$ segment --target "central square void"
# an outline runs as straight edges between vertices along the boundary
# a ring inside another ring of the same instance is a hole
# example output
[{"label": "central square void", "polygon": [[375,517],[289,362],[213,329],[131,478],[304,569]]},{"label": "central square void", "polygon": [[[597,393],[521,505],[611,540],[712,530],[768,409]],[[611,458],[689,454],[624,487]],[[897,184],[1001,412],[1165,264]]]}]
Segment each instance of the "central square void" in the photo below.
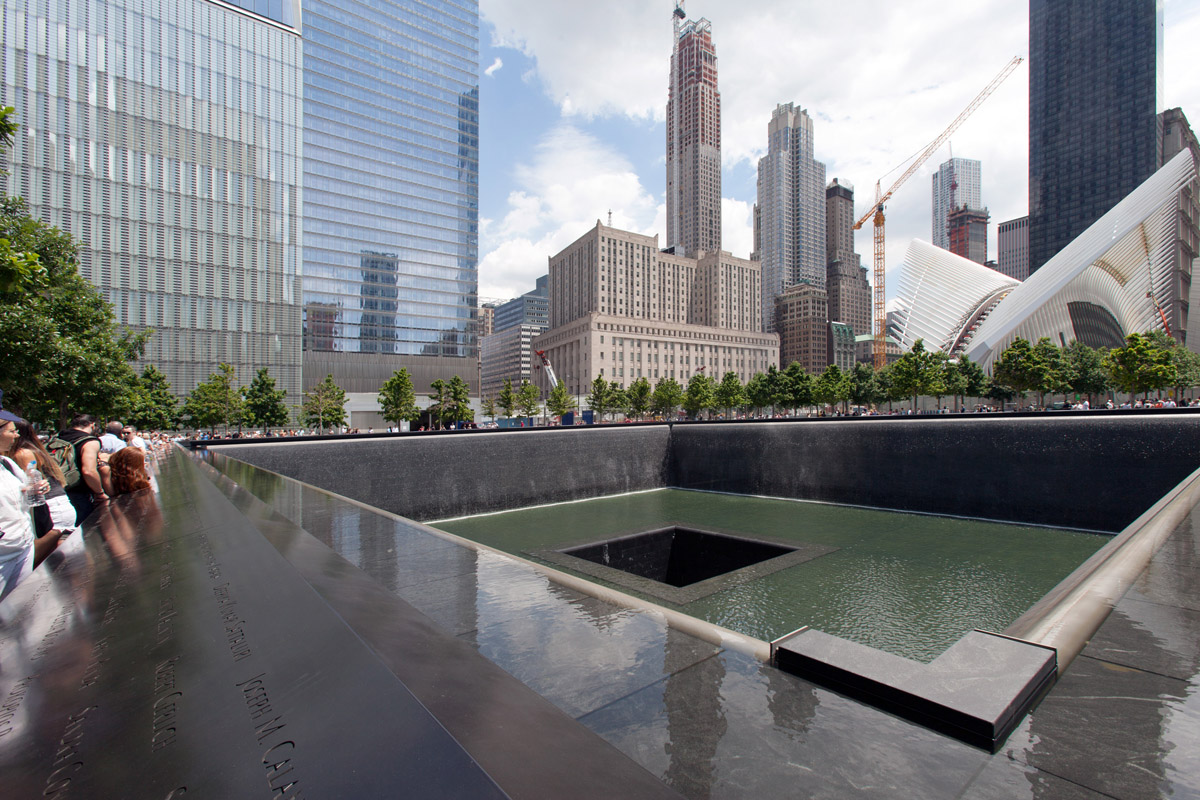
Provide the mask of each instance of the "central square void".
[{"label": "central square void", "polygon": [[757,540],[675,525],[561,550],[565,554],[640,577],[681,588],[794,552],[798,548]]}]

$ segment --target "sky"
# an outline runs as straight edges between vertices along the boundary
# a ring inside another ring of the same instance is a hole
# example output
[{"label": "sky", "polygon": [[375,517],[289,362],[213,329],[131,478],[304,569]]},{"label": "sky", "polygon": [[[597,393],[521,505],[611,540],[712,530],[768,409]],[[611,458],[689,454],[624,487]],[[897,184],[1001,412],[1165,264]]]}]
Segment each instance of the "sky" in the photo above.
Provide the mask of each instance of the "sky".
[{"label": "sky", "polygon": [[[533,289],[536,277],[547,272],[548,259],[611,214],[616,227],[665,238],[665,116],[671,47],[673,0],[481,0],[480,239],[479,292],[481,299],[507,299]],[[777,104],[793,102],[814,117],[815,157],[826,164],[826,176],[854,186],[857,215],[869,209],[879,179],[885,191],[900,175],[904,164],[939,135],[1014,56],[1028,57],[1028,4],[1012,0],[948,3],[943,0],[843,0],[837,3],[790,0],[686,0],[687,16],[712,21],[722,113],[722,248],[742,258],[751,253],[757,162],[766,152],[766,127]],[[896,271],[912,238],[931,239],[931,174],[951,155],[982,161],[982,200],[990,211],[989,258],[996,258],[996,223],[1027,214],[1028,68],[1024,62],[897,192],[887,207],[887,296],[895,296]],[[1200,71],[1189,60],[1200,37],[1200,0],[1165,0],[1163,108],[1182,107],[1195,129],[1200,129]],[[870,268],[872,244],[870,223],[856,234],[856,250]]]}]

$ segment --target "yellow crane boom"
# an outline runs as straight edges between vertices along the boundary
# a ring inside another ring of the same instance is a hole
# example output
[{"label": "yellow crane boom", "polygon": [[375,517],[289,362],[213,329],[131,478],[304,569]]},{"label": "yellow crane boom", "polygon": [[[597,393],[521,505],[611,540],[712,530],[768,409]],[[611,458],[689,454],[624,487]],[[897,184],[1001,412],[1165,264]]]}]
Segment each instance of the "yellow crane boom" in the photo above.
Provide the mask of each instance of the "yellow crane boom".
[{"label": "yellow crane boom", "polygon": [[922,151],[886,192],[881,192],[880,181],[876,182],[876,193],[874,205],[853,225],[853,230],[860,230],[868,218],[873,218],[874,232],[874,367],[879,370],[886,365],[885,257],[885,224],[884,205],[903,184],[916,172],[1021,63],[1023,59],[1019,56],[1013,58],[952,122],[949,126]]}]

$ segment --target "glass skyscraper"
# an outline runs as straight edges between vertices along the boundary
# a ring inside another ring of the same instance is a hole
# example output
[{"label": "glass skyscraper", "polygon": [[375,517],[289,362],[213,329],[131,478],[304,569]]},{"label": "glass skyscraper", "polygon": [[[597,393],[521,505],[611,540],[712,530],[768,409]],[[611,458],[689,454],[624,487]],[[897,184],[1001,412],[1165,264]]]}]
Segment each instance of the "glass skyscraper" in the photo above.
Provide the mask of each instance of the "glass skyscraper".
[{"label": "glass skyscraper", "polygon": [[299,401],[301,360],[300,270],[302,237],[301,158],[302,48],[297,0],[241,0],[229,6],[198,0],[125,0],[78,2],[63,0],[0,0],[1,103],[16,107],[20,129],[8,158],[5,190],[28,201],[35,216],[73,235],[80,242],[80,271],[114,305],[118,321],[134,330],[154,328],[144,360],[164,370],[177,393],[188,393],[223,361],[234,365],[240,382],[249,382],[256,368],[267,367],[291,402]]},{"label": "glass skyscraper", "polygon": [[1029,268],[1035,271],[1154,173],[1159,163],[1160,138],[1157,116],[1161,97],[1163,12],[1162,0],[1029,0]]},{"label": "glass skyscraper", "polygon": [[408,368],[418,392],[425,392],[433,379],[458,375],[475,385],[477,349],[473,318],[476,304],[478,245],[478,3],[470,0],[303,0],[304,54],[304,244],[305,384],[313,385],[330,373],[347,392],[375,392],[396,368]]},{"label": "glass skyscraper", "polygon": [[931,231],[931,243],[944,249],[950,249],[950,227],[948,221],[951,212],[964,207],[975,209],[982,209],[981,188],[981,161],[962,158],[951,158],[941,164],[937,172],[932,175],[932,185],[931,202],[932,208]]},{"label": "glass skyscraper", "polygon": [[768,126],[768,152],[758,163],[756,219],[758,227],[757,248],[762,267],[762,300],[763,330],[775,331],[775,300],[787,287],[803,282],[824,290],[826,282],[826,166],[814,158],[814,140],[813,121],[806,111],[788,103],[778,105]]}]

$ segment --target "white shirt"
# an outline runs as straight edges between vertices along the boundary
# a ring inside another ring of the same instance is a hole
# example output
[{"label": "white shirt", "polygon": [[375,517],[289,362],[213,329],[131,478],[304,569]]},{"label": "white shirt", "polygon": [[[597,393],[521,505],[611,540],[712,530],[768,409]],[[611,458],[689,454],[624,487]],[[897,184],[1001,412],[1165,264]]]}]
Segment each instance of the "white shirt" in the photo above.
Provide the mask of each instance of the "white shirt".
[{"label": "white shirt", "polygon": [[25,554],[35,541],[30,513],[23,503],[22,490],[24,479],[16,476],[23,474],[19,466],[6,456],[0,456],[4,463],[0,465],[0,535],[0,562]]},{"label": "white shirt", "polygon": [[117,435],[106,433],[99,437],[100,445],[100,452],[111,454],[123,449],[127,446]]}]

